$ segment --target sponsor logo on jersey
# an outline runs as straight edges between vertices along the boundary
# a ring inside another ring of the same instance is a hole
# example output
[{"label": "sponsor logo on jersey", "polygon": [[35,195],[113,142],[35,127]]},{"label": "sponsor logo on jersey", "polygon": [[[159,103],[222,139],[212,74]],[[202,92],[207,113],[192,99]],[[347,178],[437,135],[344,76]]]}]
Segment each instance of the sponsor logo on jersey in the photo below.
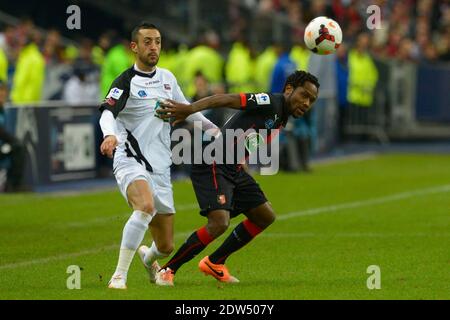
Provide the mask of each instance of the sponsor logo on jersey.
[{"label": "sponsor logo on jersey", "polygon": [[138,93],[139,97],[143,98],[148,96],[147,95],[147,94],[145,90],[139,90]]},{"label": "sponsor logo on jersey", "polygon": [[267,121],[266,119],[265,125],[266,129],[272,129],[274,127],[275,121],[272,119],[268,119]]},{"label": "sponsor logo on jersey", "polygon": [[116,100],[118,100],[121,96],[123,92],[123,90],[116,88],[112,88],[106,98],[112,98]]},{"label": "sponsor logo on jersey", "polygon": [[269,95],[264,93],[259,93],[261,94],[256,94],[256,101],[258,104],[259,105],[266,105],[270,104],[270,100]]},{"label": "sponsor logo on jersey", "polygon": [[152,84],[156,84],[160,82],[160,80],[157,80],[153,81],[149,81],[143,84],[147,86]]},{"label": "sponsor logo on jersey", "polygon": [[167,90],[171,90],[171,88],[170,84],[164,84],[164,89]]}]

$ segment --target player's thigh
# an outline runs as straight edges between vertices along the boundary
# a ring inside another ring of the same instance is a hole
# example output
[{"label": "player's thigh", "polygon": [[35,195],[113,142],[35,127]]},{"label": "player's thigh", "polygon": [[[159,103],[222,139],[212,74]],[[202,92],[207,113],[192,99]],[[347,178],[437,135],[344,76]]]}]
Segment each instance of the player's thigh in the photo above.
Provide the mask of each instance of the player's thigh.
[{"label": "player's thigh", "polygon": [[225,173],[221,171],[219,167],[215,170],[209,165],[193,165],[190,177],[192,184],[200,209],[200,215],[207,217],[210,211],[220,210],[231,211],[232,207],[234,185],[232,179]]},{"label": "player's thigh", "polygon": [[153,218],[150,224],[150,231],[153,239],[159,251],[163,253],[168,253],[172,252],[173,248],[173,239],[174,227],[173,229],[174,221],[174,214],[170,213],[157,213]]},{"label": "player's thigh", "polygon": [[152,181],[152,187],[154,192],[153,195],[154,205],[156,210],[158,214],[174,214],[175,210],[172,185],[170,176],[170,172],[165,174],[155,174],[151,175]]},{"label": "player's thigh", "polygon": [[247,213],[253,218],[255,218],[255,214],[251,214],[251,212],[261,212],[262,216],[260,219],[262,224],[264,221],[268,221],[267,217],[270,216],[270,211],[274,211],[269,209],[270,205],[268,205],[269,207],[264,206],[268,201],[264,193],[257,182],[249,174],[245,172],[241,172],[236,179],[236,187],[234,193],[234,206],[232,216],[242,213],[246,214]]},{"label": "player's thigh", "polygon": [[127,197],[128,201],[134,210],[139,210],[151,214],[153,213],[154,209],[153,193],[147,180],[141,179],[132,181],[127,188]]},{"label": "player's thigh", "polygon": [[275,213],[270,203],[271,202],[266,201],[266,202],[244,212],[244,215],[246,215],[248,219],[261,228],[264,229],[266,228],[275,221]]}]

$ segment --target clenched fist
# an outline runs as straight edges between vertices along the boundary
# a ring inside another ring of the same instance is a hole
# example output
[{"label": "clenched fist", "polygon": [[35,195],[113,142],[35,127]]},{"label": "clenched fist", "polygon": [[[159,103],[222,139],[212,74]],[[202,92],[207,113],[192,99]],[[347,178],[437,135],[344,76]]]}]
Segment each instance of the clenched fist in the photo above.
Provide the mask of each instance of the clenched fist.
[{"label": "clenched fist", "polygon": [[118,144],[118,141],[115,135],[109,135],[105,137],[100,147],[100,151],[102,155],[106,155],[107,157],[112,158],[113,156],[114,151]]}]

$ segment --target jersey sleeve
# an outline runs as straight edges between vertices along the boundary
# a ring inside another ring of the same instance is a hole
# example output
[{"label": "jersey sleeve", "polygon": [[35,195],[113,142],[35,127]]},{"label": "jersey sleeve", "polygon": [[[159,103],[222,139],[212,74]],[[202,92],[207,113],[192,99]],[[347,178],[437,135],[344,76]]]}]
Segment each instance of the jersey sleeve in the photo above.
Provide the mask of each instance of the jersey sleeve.
[{"label": "jersey sleeve", "polygon": [[173,100],[178,102],[180,103],[189,104],[189,102],[185,97],[181,89],[176,80],[174,80],[173,98]]},{"label": "jersey sleeve", "polygon": [[266,93],[240,93],[241,103],[241,110],[249,110],[265,108],[265,109],[269,108],[273,109],[274,107],[275,100],[272,94]]},{"label": "jersey sleeve", "polygon": [[112,112],[115,118],[117,117],[120,111],[124,109],[130,94],[130,83],[131,79],[127,75],[127,71],[113,81],[108,93],[104,100],[101,104],[99,108],[100,111],[103,112],[103,110],[108,110]]},{"label": "jersey sleeve", "polygon": [[[199,128],[205,131],[211,129],[217,129],[217,126],[203,115],[201,112],[197,112],[190,115],[186,118],[187,121],[192,122],[195,124],[196,122],[200,121],[202,126]],[[175,78],[174,82],[174,86],[173,99],[174,100],[178,102],[186,104],[190,104],[190,103],[185,97]]]}]

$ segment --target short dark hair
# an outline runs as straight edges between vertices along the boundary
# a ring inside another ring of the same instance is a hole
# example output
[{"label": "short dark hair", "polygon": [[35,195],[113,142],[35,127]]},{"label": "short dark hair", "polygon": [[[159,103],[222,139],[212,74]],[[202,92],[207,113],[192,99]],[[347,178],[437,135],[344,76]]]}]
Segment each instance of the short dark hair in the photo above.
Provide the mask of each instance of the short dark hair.
[{"label": "short dark hair", "polygon": [[310,73],[302,70],[296,70],[295,72],[288,76],[286,80],[283,89],[283,93],[286,88],[287,85],[291,85],[294,89],[298,87],[298,86],[302,86],[307,80],[313,84],[319,89],[320,85],[318,81],[317,77]]},{"label": "short dark hair", "polygon": [[137,42],[137,36],[140,30],[143,29],[155,29],[159,31],[158,27],[155,25],[151,23],[144,21],[143,21],[132,30],[131,35],[131,41]]}]

